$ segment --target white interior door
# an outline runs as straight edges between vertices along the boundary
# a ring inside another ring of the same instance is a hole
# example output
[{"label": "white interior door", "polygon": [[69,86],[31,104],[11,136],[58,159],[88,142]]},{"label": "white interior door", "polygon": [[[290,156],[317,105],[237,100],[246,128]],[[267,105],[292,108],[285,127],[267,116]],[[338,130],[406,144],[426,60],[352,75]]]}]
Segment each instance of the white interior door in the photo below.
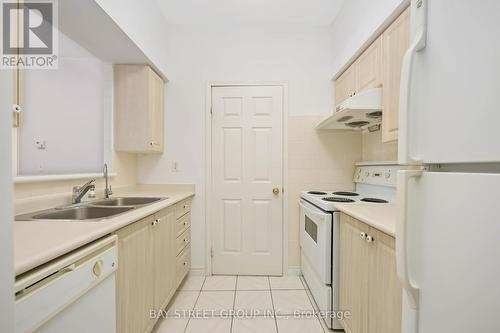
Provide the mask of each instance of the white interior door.
[{"label": "white interior door", "polygon": [[500,174],[424,172],[420,178],[411,179],[408,184],[408,219],[409,265],[411,280],[420,289],[418,333],[439,333],[498,332],[498,311],[500,307],[500,264],[498,257],[500,246],[498,239],[500,232],[500,210],[498,206],[500,195]]},{"label": "white interior door", "polygon": [[[282,216],[283,146],[282,124],[283,120],[283,88],[279,86],[226,86],[212,88],[212,246],[212,274],[277,275],[282,275],[282,254],[283,220]],[[278,189],[280,193],[273,193],[273,189]]]}]

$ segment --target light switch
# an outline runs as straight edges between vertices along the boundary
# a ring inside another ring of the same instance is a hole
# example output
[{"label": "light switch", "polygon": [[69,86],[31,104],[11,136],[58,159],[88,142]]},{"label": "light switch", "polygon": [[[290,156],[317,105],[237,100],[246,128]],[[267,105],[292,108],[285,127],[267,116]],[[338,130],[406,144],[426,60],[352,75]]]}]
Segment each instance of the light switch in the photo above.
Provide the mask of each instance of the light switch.
[{"label": "light switch", "polygon": [[172,164],[172,172],[177,172],[179,171],[178,167],[178,163],[177,161],[173,161]]}]

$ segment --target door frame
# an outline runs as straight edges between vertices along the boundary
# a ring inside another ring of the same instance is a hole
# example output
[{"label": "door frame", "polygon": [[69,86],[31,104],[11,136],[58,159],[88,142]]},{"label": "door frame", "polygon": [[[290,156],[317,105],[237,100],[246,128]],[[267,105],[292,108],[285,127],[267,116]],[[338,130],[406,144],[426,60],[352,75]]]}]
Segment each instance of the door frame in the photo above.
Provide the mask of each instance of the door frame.
[{"label": "door frame", "polygon": [[206,87],[205,126],[205,273],[206,277],[212,275],[212,211],[211,207],[213,183],[212,182],[212,116],[211,112],[212,98],[212,87],[229,87],[233,86],[237,87],[252,86],[281,86],[283,90],[282,136],[282,178],[282,227],[282,275],[288,275],[288,175],[288,144],[287,140],[288,134],[288,81],[272,81],[268,82],[262,81],[252,82],[208,81]]}]

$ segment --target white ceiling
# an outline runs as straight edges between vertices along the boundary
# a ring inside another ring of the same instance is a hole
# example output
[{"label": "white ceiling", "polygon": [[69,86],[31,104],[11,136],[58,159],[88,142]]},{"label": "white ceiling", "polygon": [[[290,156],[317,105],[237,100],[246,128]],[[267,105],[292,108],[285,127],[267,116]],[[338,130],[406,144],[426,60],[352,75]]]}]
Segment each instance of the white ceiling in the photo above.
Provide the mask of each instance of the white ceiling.
[{"label": "white ceiling", "polygon": [[322,26],[331,24],[334,19],[344,0],[156,0],[169,24],[204,24],[227,25],[291,25],[314,26]]}]

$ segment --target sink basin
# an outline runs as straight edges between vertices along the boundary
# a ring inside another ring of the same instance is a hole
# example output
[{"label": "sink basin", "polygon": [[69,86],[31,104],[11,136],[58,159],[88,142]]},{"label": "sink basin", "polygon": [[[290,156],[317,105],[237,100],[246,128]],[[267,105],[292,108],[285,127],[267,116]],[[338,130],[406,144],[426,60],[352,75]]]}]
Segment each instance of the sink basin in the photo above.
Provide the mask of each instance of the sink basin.
[{"label": "sink basin", "polygon": [[95,201],[88,203],[93,206],[138,206],[150,204],[162,200],[166,198],[154,197],[118,197],[116,198],[112,198]]},{"label": "sink basin", "polygon": [[70,220],[74,221],[89,220],[101,220],[105,218],[114,216],[131,210],[134,207],[104,207],[82,206],[75,207],[62,209],[53,209],[48,211],[22,215],[20,216],[16,216],[16,220]]}]

